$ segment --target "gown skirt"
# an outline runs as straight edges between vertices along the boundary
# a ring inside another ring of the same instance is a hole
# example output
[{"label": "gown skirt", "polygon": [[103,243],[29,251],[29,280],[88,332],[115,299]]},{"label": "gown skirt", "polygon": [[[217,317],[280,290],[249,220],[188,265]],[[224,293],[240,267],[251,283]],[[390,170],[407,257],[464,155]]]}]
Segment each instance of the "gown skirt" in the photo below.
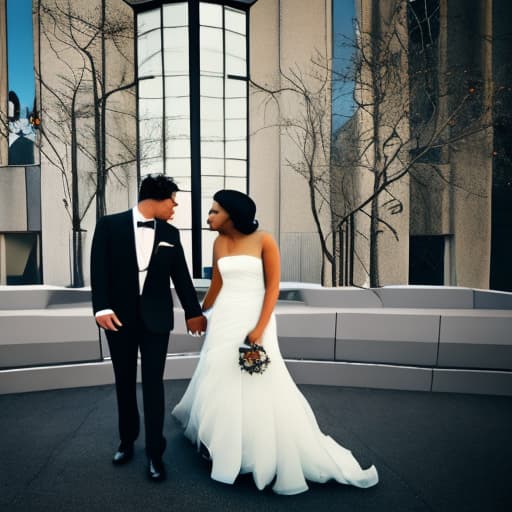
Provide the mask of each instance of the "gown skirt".
[{"label": "gown skirt", "polygon": [[211,478],[231,485],[239,474],[252,472],[256,487],[261,490],[273,481],[273,492],[288,495],[297,494],[308,490],[307,480],[321,483],[332,480],[366,489],[378,483],[377,469],[373,466],[363,470],[352,453],[320,430],[311,407],[290,376],[279,349],[274,314],[270,319],[261,341],[271,361],[265,373],[251,375],[240,370],[238,362],[238,348],[258,321],[265,293],[262,259],[247,255],[221,257],[217,262],[224,283],[209,314],[207,332],[196,370],[181,400],[171,412],[183,426],[185,436],[199,448],[203,443],[209,451],[212,462]]}]

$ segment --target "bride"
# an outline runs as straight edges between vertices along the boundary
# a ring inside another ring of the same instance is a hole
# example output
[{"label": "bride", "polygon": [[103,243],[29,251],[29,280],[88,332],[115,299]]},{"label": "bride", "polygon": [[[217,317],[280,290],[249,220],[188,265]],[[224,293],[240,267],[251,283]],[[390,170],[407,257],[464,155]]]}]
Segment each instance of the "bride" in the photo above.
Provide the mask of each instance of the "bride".
[{"label": "bride", "polygon": [[[207,333],[196,370],[183,397],[172,413],[183,425],[185,435],[200,449],[205,447],[212,462],[211,478],[231,485],[240,473],[252,472],[255,484],[261,490],[275,479],[273,489],[276,493],[290,495],[308,490],[306,481],[323,482],[333,479],[341,483],[366,488],[378,483],[378,474],[374,465],[364,471],[349,451],[321,432],[310,406],[291,378],[280,353],[273,311],[279,295],[280,264],[277,244],[268,233],[257,230],[258,224],[254,218],[257,207],[249,196],[235,190],[221,190],[216,193],[208,218],[210,229],[220,233],[214,242],[212,281],[203,304],[203,311],[210,310]],[[249,343],[263,346],[271,362],[264,373],[253,375],[240,369],[238,362],[239,348],[247,337]]]}]

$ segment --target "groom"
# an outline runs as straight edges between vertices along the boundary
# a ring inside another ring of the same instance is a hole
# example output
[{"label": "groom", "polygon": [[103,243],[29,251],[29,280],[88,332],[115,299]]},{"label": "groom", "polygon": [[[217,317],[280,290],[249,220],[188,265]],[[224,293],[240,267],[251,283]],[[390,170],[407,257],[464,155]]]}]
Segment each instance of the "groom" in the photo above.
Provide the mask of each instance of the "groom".
[{"label": "groom", "polygon": [[141,182],[138,205],[131,210],[103,217],[97,223],[92,244],[91,263],[91,281],[93,308],[97,323],[105,329],[114,370],[117,396],[120,444],[112,462],[117,465],[127,463],[133,456],[133,445],[139,434],[139,415],[136,396],[137,357],[140,349],[146,450],[148,461],[148,476],[153,481],[165,480],[165,468],[161,459],[166,446],[163,430],[165,404],[164,399],[163,377],[170,331],[173,327],[173,306],[170,285],[171,278],[184,310],[188,331],[198,336],[206,330],[206,320],[201,311],[187,266],[177,229],[166,222],[174,216],[178,188],[171,178],[164,175],[149,175]]}]

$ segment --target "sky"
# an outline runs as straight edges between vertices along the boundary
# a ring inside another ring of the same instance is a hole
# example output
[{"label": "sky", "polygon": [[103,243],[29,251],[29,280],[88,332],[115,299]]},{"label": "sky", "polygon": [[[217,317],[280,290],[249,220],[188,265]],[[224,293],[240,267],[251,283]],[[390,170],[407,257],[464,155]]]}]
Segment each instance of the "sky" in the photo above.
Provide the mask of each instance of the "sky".
[{"label": "sky", "polygon": [[[31,111],[33,104],[35,92],[33,62],[33,38],[32,15],[32,0],[7,0],[8,54],[8,70],[9,90],[13,90],[18,96],[22,107],[27,106]],[[22,114],[25,113],[23,109]]]},{"label": "sky", "polygon": [[[34,86],[33,57],[32,0],[7,0],[8,46],[9,81],[9,90],[14,90],[17,94],[23,107],[32,108],[35,93]],[[334,67],[345,64],[350,56],[349,50],[338,43],[343,40],[341,34],[351,38],[354,32],[353,20],[355,16],[354,9],[354,0],[333,0],[333,33],[335,37],[333,50],[335,59]],[[352,113],[353,105],[350,99],[351,85],[346,83],[344,89],[348,94],[336,100],[333,105],[334,114],[342,114],[333,116],[333,131],[340,127]]]},{"label": "sky", "polygon": [[[355,0],[333,0],[333,53],[334,59],[333,66],[334,70],[343,68],[349,60],[352,52],[346,45],[347,42],[344,37],[351,40],[354,36],[354,25],[355,11],[354,4]],[[335,97],[333,104],[332,129],[334,133],[352,114],[354,105],[351,98],[353,86],[352,84],[344,83],[342,87],[335,83],[333,92]]]}]

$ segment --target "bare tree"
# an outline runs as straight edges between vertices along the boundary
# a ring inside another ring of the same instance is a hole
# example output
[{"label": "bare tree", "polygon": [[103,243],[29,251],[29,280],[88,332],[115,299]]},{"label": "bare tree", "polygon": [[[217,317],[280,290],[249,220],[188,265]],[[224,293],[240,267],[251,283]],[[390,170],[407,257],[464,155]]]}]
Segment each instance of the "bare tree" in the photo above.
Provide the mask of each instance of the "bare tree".
[{"label": "bare tree", "polygon": [[[366,269],[371,287],[379,286],[379,237],[386,230],[398,241],[400,232],[393,226],[392,217],[404,213],[404,203],[394,187],[406,177],[434,176],[448,187],[468,187],[445,174],[442,163],[445,150],[475,134],[485,132],[491,126],[494,91],[482,75],[466,68],[443,71],[432,56],[435,35],[432,31],[433,18],[440,13],[425,11],[420,17],[407,0],[389,3],[371,27],[356,26],[356,38],[343,43],[352,47],[352,61],[341,69],[319,51],[314,55],[307,70],[296,68],[281,72],[281,88],[275,89],[251,81],[254,93],[266,95],[266,101],[274,101],[280,107],[282,132],[292,140],[300,153],[301,159],[287,162],[290,168],[304,177],[309,185],[311,211],[315,222],[324,259],[330,266],[331,272],[322,273],[323,278],[330,277],[332,284],[354,284],[346,262],[348,256],[369,262]],[[332,101],[336,100],[338,94],[349,94],[354,113],[331,138]],[[368,256],[360,254],[355,241],[357,237],[367,239]],[[320,221],[320,215],[325,208],[330,212],[331,222],[327,229]],[[466,191],[472,194],[485,194],[476,186]],[[411,44],[410,35],[416,30],[415,44]],[[298,109],[285,108],[293,100]]]},{"label": "bare tree", "polygon": [[[83,286],[82,253],[83,219],[95,200],[97,219],[106,213],[106,187],[109,176],[125,187],[127,178],[124,171],[136,161],[136,144],[130,128],[136,122],[134,112],[118,103],[111,106],[108,101],[114,94],[124,91],[133,95],[134,80],[124,72],[113,73],[115,78],[109,80],[106,45],[111,45],[119,59],[124,59],[127,65],[119,68],[133,70],[133,64],[124,49],[133,41],[133,23],[131,17],[120,12],[103,0],[97,5],[85,5],[67,0],[39,0],[37,5],[41,39],[54,57],[50,58],[50,72],[42,62],[38,75],[42,97],[41,124],[39,142],[41,153],[51,165],[61,173],[65,208],[71,220],[73,256],[72,286]],[[108,116],[126,119],[123,123],[107,123]]]}]

